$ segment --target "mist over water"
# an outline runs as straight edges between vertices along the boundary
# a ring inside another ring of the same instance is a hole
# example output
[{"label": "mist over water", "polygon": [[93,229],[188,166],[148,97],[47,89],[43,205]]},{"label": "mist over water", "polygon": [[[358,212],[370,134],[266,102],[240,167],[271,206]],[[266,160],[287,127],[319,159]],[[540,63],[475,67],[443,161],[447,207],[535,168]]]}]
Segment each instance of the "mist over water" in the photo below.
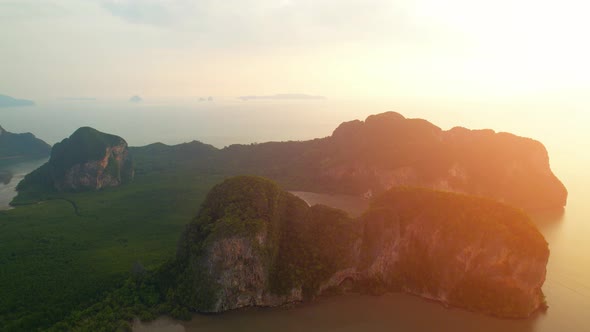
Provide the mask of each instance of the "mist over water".
[{"label": "mist over water", "polygon": [[[31,132],[51,144],[57,143],[83,125],[122,136],[132,146],[141,146],[156,142],[175,144],[197,140],[220,147],[236,143],[246,144],[256,142],[311,139],[328,136],[342,122],[358,119],[363,120],[369,115],[390,111],[396,111],[409,118],[423,118],[444,129],[461,126],[473,129],[491,128],[541,140],[549,148],[552,158],[555,153],[568,152],[577,147],[575,143],[585,136],[583,118],[587,118],[587,110],[579,106],[555,105],[548,102],[527,102],[511,101],[492,103],[488,101],[439,102],[414,99],[361,100],[357,99],[336,99],[291,101],[261,100],[243,101],[236,98],[215,98],[212,102],[158,100],[154,101],[147,99],[139,104],[125,101],[38,101],[35,107],[4,108],[0,114],[0,124],[7,130],[13,132]],[[559,106],[560,112],[555,111]]]},{"label": "mist over water", "polygon": [[[543,288],[550,309],[545,313],[539,313],[527,320],[502,320],[456,309],[447,309],[439,304],[402,294],[392,294],[378,297],[368,296],[350,296],[322,299],[318,302],[287,309],[247,310],[212,316],[196,315],[192,322],[182,323],[164,320],[151,325],[153,331],[359,331],[414,331],[425,330],[448,331],[590,331],[587,313],[590,303],[590,207],[587,201],[590,185],[590,154],[581,147],[588,141],[584,110],[564,105],[563,112],[555,112],[556,105],[535,103],[452,103],[432,105],[410,101],[356,101],[336,100],[308,101],[242,101],[231,98],[216,98],[213,102],[145,102],[137,104],[110,102],[39,102],[37,107],[5,109],[0,114],[0,124],[10,132],[31,132],[52,145],[68,136],[80,126],[91,126],[99,130],[123,136],[131,146],[140,146],[156,142],[175,144],[196,140],[222,147],[235,143],[246,143],[289,140],[303,140],[328,136],[340,123],[387,111],[396,111],[409,118],[423,118],[446,130],[459,125],[472,129],[489,128],[537,139],[547,147],[553,171],[565,184],[569,192],[568,205],[564,212],[548,211],[532,217],[548,241],[551,252],[546,282]],[[14,187],[23,176],[44,161],[10,166],[14,176],[8,185],[0,185],[0,208],[6,207],[14,192]],[[308,199],[322,201],[321,197],[310,195]]]}]

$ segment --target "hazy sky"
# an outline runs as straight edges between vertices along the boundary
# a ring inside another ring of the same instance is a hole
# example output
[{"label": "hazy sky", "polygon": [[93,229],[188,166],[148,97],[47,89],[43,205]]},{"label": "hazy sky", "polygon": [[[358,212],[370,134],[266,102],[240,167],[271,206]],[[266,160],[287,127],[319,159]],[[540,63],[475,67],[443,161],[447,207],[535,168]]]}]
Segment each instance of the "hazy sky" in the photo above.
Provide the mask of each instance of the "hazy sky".
[{"label": "hazy sky", "polygon": [[590,94],[590,44],[588,40],[590,8],[586,1],[502,0],[487,1],[467,0],[189,0],[0,0],[0,93],[31,99],[69,97],[127,98],[134,94],[153,97],[228,96],[298,92],[336,97],[390,97],[497,98],[554,94],[560,96],[585,96]]}]

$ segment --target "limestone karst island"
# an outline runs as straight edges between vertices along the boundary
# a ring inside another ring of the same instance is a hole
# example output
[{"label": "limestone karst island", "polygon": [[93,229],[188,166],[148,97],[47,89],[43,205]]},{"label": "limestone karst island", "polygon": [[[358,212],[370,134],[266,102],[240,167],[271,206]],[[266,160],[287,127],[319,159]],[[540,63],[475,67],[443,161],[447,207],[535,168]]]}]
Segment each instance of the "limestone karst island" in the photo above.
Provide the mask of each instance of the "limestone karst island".
[{"label": "limestone karst island", "polygon": [[590,149],[590,130],[590,1],[380,0],[0,0],[0,332],[590,332]]},{"label": "limestone karst island", "polygon": [[[194,313],[220,313],[248,307],[272,307],[312,302],[333,295],[407,293],[453,307],[505,318],[525,318],[547,306],[543,291],[549,254],[548,243],[526,213],[540,207],[564,208],[568,197],[565,187],[550,170],[548,153],[540,142],[506,133],[460,128],[444,131],[425,120],[407,118],[390,111],[339,125],[329,137],[307,141],[233,145],[220,149],[197,141],[176,145],[156,143],[140,147],[129,147],[123,138],[85,126],[53,146],[48,161],[29,174],[17,186],[18,194],[11,203],[17,208],[4,213],[5,218],[15,221],[38,216],[64,224],[77,223],[75,234],[45,235],[46,241],[32,245],[44,250],[40,256],[23,255],[23,261],[9,261],[10,266],[33,266],[46,258],[61,255],[65,245],[72,248],[52,270],[17,281],[9,272],[3,279],[15,285],[7,298],[12,303],[19,303],[21,320],[10,323],[16,330],[42,313],[47,302],[61,308],[61,319],[45,325],[54,329],[89,329],[128,326],[135,317],[145,321],[164,315],[186,320]],[[367,208],[355,217],[347,211],[320,204],[311,205],[288,191],[342,194],[367,202]],[[137,261],[133,252],[146,249],[152,258]],[[42,292],[29,288],[32,282],[45,284]],[[100,236],[111,229],[119,230],[113,238]],[[20,143],[11,137],[9,146],[17,147]],[[89,294],[101,294],[87,304]],[[88,280],[83,269],[94,271]]]}]

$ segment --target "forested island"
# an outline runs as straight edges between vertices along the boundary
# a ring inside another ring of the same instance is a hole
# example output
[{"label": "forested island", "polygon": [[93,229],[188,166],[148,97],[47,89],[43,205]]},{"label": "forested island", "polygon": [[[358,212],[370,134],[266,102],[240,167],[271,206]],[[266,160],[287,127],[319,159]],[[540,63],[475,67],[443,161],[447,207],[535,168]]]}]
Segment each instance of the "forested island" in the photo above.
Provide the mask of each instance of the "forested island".
[{"label": "forested island", "polygon": [[51,146],[45,142],[37,138],[31,133],[24,133],[18,134],[9,132],[0,126],[0,160],[4,159],[27,158],[36,158],[48,156],[51,150]]},{"label": "forested island", "polygon": [[[549,253],[546,242],[522,209],[564,207],[568,191],[550,170],[548,154],[540,142],[510,134],[456,128],[446,132],[424,120],[410,119],[391,112],[340,125],[330,137],[309,141],[235,145],[220,149],[198,142],[170,146],[159,143],[130,149],[122,138],[83,127],[53,148],[49,162],[25,178],[13,203],[18,208],[0,212],[0,240],[7,249],[0,258],[8,273],[0,275],[0,283],[6,286],[0,302],[0,324],[14,330],[106,330],[127,329],[132,318],[151,319],[164,314],[188,319],[192,312],[220,312],[248,306],[273,306],[311,300],[326,293],[359,292],[375,294],[400,290],[451,305],[504,317],[526,317],[545,304],[541,290]],[[370,208],[359,218],[352,218],[346,212],[320,205],[310,206],[284,189],[359,195],[371,200]]]}]

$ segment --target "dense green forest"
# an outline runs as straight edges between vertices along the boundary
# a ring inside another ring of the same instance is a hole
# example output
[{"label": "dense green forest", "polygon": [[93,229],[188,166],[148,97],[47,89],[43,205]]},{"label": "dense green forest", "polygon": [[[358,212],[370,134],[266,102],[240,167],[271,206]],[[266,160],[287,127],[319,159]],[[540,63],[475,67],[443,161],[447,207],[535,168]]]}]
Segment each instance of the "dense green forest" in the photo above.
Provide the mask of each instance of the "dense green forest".
[{"label": "dense green forest", "polygon": [[122,285],[129,276],[133,266],[137,261],[148,270],[155,268],[174,255],[178,238],[185,224],[195,216],[201,202],[210,188],[223,177],[212,175],[196,175],[190,172],[170,171],[141,172],[134,182],[126,186],[94,192],[78,193],[47,193],[43,200],[37,202],[18,198],[16,202],[26,204],[15,209],[0,212],[0,282],[2,286],[0,297],[0,325],[8,331],[29,331],[46,328],[63,319],[74,309],[86,307],[101,299],[104,294]]}]

